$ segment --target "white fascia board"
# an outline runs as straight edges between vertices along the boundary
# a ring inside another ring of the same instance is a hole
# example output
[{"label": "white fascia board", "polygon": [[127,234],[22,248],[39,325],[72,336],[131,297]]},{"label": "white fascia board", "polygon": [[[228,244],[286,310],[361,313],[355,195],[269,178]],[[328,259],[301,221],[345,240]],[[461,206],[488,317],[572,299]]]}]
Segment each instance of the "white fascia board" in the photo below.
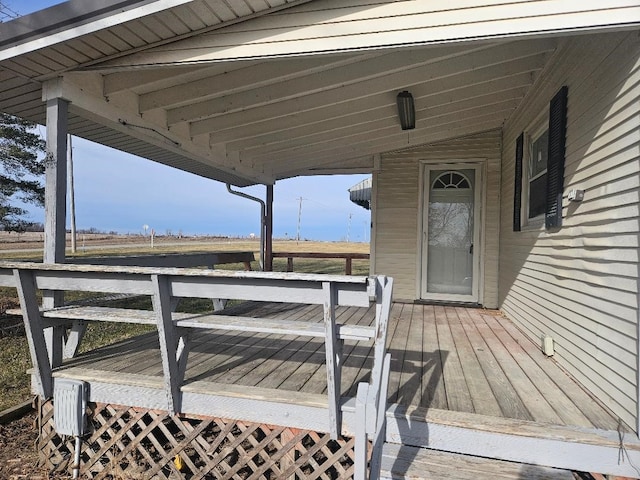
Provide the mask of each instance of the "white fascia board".
[{"label": "white fascia board", "polygon": [[[166,10],[184,4],[189,3],[193,0],[162,0],[148,1],[140,0],[140,6],[124,10],[120,8],[112,14],[106,15],[103,9],[96,8],[96,18],[92,20],[86,19],[89,14],[85,14],[79,19],[76,10],[69,7],[68,2],[49,8],[47,16],[43,15],[44,10],[18,19],[15,21],[33,20],[29,27],[36,38],[22,42],[19,41],[12,45],[0,50],[0,61],[26,54],[39,49],[68,41],[81,36],[89,34]],[[69,24],[63,30],[56,29],[48,33],[38,35],[38,31],[51,25],[51,15],[55,16],[57,12],[69,12],[65,19],[64,13],[58,19],[57,24]],[[7,22],[6,26],[11,27],[11,22]],[[20,37],[28,35],[25,31]]]}]

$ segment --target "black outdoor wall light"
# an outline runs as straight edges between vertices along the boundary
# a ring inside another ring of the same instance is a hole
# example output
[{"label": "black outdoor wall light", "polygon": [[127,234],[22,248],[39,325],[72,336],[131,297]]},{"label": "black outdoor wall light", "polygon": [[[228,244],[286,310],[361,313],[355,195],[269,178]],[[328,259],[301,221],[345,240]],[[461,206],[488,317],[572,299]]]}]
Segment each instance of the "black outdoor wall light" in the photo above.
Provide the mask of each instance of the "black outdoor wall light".
[{"label": "black outdoor wall light", "polygon": [[415,111],[414,100],[412,94],[406,90],[398,93],[397,98],[398,113],[402,130],[409,130],[415,128]]}]

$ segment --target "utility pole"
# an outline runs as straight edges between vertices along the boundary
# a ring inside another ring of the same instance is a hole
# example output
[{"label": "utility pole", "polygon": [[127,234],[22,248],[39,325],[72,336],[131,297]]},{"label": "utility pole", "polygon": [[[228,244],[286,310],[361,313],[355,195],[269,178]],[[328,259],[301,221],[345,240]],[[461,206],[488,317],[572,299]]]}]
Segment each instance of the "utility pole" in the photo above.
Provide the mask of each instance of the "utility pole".
[{"label": "utility pole", "polygon": [[299,243],[300,239],[300,235],[301,217],[302,207],[303,197],[298,197],[299,203],[298,218],[297,227],[297,243]]},{"label": "utility pole", "polygon": [[71,249],[72,253],[76,253],[76,229],[75,206],[74,181],[73,162],[72,135],[68,134],[68,164],[67,168],[68,172],[68,179],[70,194],[69,198],[70,204],[70,217],[71,239]]},{"label": "utility pole", "polygon": [[353,213],[349,213],[348,220],[348,227],[346,240],[348,244],[350,240],[350,233],[352,218]]}]

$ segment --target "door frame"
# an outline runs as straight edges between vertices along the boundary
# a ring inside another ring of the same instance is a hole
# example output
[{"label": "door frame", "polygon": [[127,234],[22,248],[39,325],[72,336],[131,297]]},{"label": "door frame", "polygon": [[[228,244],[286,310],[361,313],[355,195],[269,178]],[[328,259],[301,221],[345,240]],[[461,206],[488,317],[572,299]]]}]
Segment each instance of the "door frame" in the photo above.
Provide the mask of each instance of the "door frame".
[{"label": "door frame", "polygon": [[[416,276],[416,296],[419,300],[482,304],[484,287],[484,257],[485,205],[486,159],[466,159],[457,161],[450,159],[432,159],[420,161],[419,192],[417,244],[418,258]],[[428,206],[425,204],[429,197],[429,190],[425,191],[425,187],[430,187],[425,177],[432,171],[463,170],[472,168],[475,172],[474,211],[474,240],[472,292],[470,295],[426,293],[427,269],[427,252],[428,244],[425,240],[425,235],[428,235],[425,215],[428,211]]]}]

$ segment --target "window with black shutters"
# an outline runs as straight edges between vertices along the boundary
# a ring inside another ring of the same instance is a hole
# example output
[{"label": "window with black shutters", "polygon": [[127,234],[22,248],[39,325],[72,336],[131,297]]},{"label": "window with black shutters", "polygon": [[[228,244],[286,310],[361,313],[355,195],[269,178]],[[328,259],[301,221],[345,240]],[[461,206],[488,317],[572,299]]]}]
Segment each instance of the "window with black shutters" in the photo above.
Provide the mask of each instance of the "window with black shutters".
[{"label": "window with black shutters", "polygon": [[529,225],[533,228],[539,227],[544,223],[546,229],[559,228],[562,223],[562,204],[564,176],[567,112],[567,89],[564,85],[550,101],[549,109],[542,113],[530,127],[518,137],[516,144],[514,202],[514,218],[513,231],[519,231],[523,225]]}]

